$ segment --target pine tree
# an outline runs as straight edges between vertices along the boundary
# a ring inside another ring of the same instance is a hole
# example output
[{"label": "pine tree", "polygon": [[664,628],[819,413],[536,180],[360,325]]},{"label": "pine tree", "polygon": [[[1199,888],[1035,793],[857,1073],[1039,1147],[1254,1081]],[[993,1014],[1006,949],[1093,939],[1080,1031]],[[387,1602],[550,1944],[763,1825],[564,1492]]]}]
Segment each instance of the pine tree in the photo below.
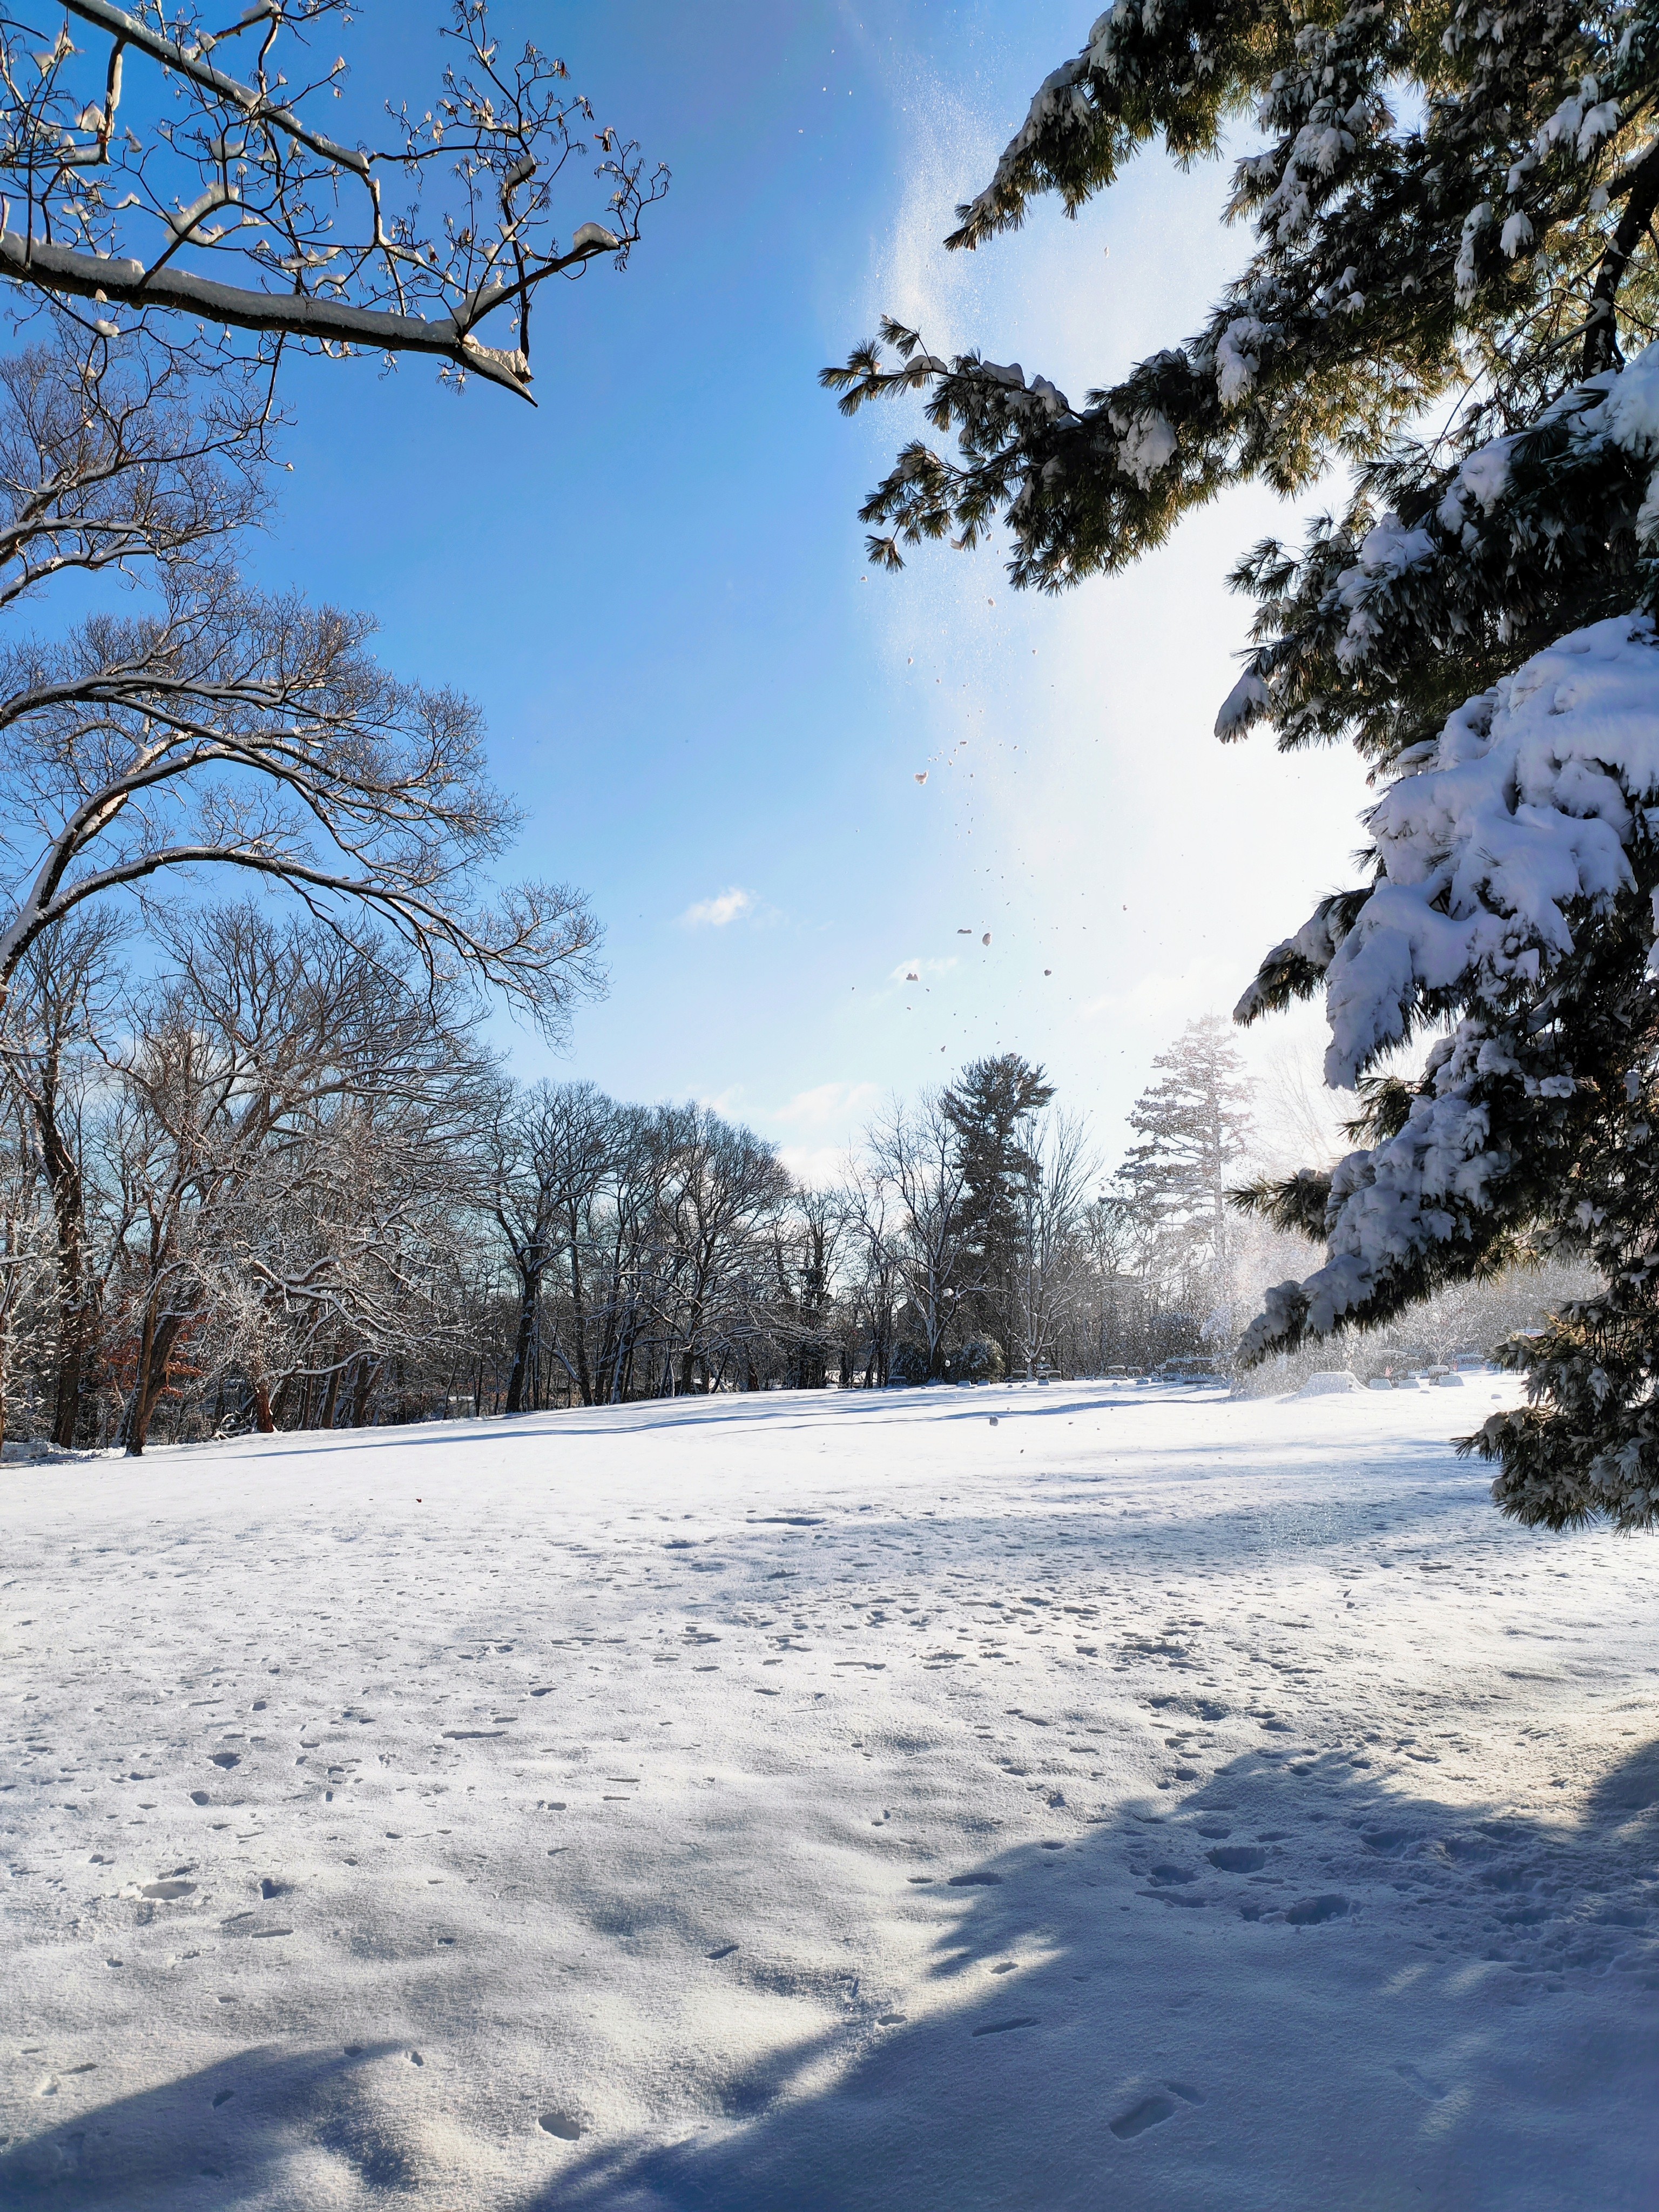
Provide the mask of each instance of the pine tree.
[{"label": "pine tree", "polygon": [[1120,1179],[1158,1239],[1201,1247],[1201,1269],[1212,1309],[1230,1321],[1234,1289],[1233,1240],[1227,1197],[1251,1135],[1250,1085],[1224,1024],[1213,1014],[1192,1022],[1172,1047],[1152,1061],[1162,1079],[1144,1091],[1129,1116],[1131,1127],[1143,1139],[1126,1156]]},{"label": "pine tree", "polygon": [[1012,1324],[1016,1273],[1025,1216],[1025,1190],[1042,1173],[1026,1135],[1031,1120],[1054,1095],[1042,1070],[1012,1052],[971,1062],[941,1097],[941,1107],[956,1135],[965,1191],[963,1224],[974,1290],[962,1304],[1000,1342],[1006,1367],[1014,1358]]},{"label": "pine tree", "polygon": [[[1292,551],[1268,539],[1240,561],[1231,580],[1257,604],[1252,651],[1217,724],[1224,740],[1271,725],[1282,748],[1348,738],[1381,786],[1361,877],[1268,955],[1237,1012],[1246,1021],[1324,988],[1332,1030],[1327,1079],[1363,1089],[1357,1150],[1337,1167],[1253,1194],[1261,1209],[1326,1241],[1329,1260],[1305,1283],[1280,1285],[1244,1341],[1253,1358],[1341,1328],[1383,1323],[1438,1286],[1540,1250],[1576,1249],[1593,1258],[1607,1286],[1503,1354],[1528,1381],[1528,1406],[1491,1419],[1469,1445],[1499,1463],[1493,1492],[1507,1512],[1555,1527],[1602,1515],[1627,1528],[1659,1522],[1659,987],[1651,975],[1659,879],[1659,349],[1641,352],[1659,321],[1659,12],[1652,0],[1408,9],[1397,0],[1348,10],[1229,0],[1117,0],[1080,54],[1044,81],[1025,123],[948,243],[969,249],[1019,225],[1033,198],[1054,191],[1073,213],[1154,139],[1180,161],[1217,152],[1228,129],[1253,113],[1262,143],[1236,167],[1231,212],[1252,224],[1255,248],[1200,331],[1075,406],[1049,381],[967,353],[947,363],[896,323],[826,377],[848,410],[885,392],[922,392],[935,429],[957,432],[957,457],[913,443],[865,507],[873,559],[897,567],[902,545],[1008,528],[1014,581],[1050,591],[1129,563],[1224,485],[1256,479],[1295,495],[1340,459],[1354,465],[1348,498]],[[1417,1082],[1381,1079],[1382,1055],[1424,1028],[1443,1030]]]}]

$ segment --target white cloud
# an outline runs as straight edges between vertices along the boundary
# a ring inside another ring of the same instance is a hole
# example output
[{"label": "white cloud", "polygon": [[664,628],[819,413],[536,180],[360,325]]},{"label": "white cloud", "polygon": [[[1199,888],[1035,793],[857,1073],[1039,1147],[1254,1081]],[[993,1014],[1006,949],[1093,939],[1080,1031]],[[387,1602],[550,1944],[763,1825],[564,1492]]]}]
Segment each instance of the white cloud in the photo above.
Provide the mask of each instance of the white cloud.
[{"label": "white cloud", "polygon": [[872,1109],[881,1096],[878,1087],[872,1083],[830,1082],[799,1092],[769,1116],[773,1121],[813,1130],[840,1125],[850,1116],[866,1113]]},{"label": "white cloud", "polygon": [[780,1146],[778,1156],[781,1164],[798,1183],[807,1188],[823,1188],[841,1184],[845,1179],[847,1158],[845,1147],[819,1146]]},{"label": "white cloud", "polygon": [[714,896],[694,903],[678,918],[681,925],[688,927],[723,927],[733,921],[752,915],[757,907],[757,895],[747,890],[734,886]]},{"label": "white cloud", "polygon": [[1108,1017],[1119,1023],[1149,1024],[1160,1034],[1166,1030],[1171,1037],[1189,1020],[1211,1012],[1226,1017],[1237,994],[1237,964],[1216,957],[1197,957],[1182,973],[1152,969],[1141,974],[1125,988],[1091,997],[1077,1006],[1078,1017],[1088,1022]]},{"label": "white cloud", "polygon": [[946,973],[958,964],[955,957],[939,959],[927,959],[917,957],[900,963],[890,973],[890,980],[899,982],[919,979],[922,976]]},{"label": "white cloud", "polygon": [[698,1103],[726,1118],[732,1118],[741,1113],[746,1087],[740,1082],[728,1086],[719,1092],[700,1096]]}]

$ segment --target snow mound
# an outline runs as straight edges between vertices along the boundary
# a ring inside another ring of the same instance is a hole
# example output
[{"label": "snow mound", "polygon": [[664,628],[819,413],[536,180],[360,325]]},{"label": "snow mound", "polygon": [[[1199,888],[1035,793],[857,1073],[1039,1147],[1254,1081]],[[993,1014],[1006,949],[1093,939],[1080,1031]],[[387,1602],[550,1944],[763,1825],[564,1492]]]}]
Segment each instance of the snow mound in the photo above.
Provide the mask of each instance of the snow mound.
[{"label": "snow mound", "polygon": [[1352,1370],[1321,1370],[1309,1376],[1296,1395],[1300,1398],[1340,1393],[1358,1392],[1363,1386]]}]

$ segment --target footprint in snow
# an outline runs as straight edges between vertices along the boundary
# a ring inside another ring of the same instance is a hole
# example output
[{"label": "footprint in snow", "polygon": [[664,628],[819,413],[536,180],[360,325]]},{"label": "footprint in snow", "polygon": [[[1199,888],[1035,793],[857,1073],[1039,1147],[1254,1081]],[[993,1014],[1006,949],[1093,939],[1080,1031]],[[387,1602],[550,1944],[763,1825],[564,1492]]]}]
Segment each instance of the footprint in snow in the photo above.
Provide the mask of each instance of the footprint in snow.
[{"label": "footprint in snow", "polygon": [[580,2123],[566,2115],[556,2112],[548,2112],[539,2116],[538,2125],[545,2132],[562,2140],[573,2142],[579,2139],[582,2132]]},{"label": "footprint in snow", "polygon": [[1167,2085],[1168,2095],[1160,2090],[1142,2098],[1109,2124],[1111,2133],[1121,2141],[1128,2141],[1174,2117],[1179,2108],[1176,2100],[1195,2106],[1205,2102],[1202,2094],[1188,2085],[1171,2082]]},{"label": "footprint in snow", "polygon": [[1301,1900],[1289,1908],[1285,1914],[1285,1922],[1295,1927],[1319,1925],[1348,1915],[1351,1903],[1344,1894],[1331,1893]]},{"label": "footprint in snow", "polygon": [[1449,2093],[1444,2088],[1425,2075],[1410,2063],[1397,2063],[1393,2069],[1415,2093],[1429,2102],[1442,2102]]}]

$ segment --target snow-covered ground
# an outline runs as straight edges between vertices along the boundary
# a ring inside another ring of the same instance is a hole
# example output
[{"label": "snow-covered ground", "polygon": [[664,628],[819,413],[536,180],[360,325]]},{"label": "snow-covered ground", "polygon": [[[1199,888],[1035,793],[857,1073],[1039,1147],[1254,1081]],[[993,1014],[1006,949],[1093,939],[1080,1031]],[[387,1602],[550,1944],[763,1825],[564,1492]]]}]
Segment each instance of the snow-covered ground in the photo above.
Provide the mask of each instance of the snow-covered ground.
[{"label": "snow-covered ground", "polygon": [[438,2212],[1617,2212],[1659,2202],[1658,1551],[1651,1542],[1530,1535],[1501,1522],[1445,1439],[1491,1409],[1492,1380],[1461,1390],[1259,1402],[1100,1386],[732,1398],[398,1431],[288,1437],[0,1473],[0,1690],[5,1699],[0,2203],[112,2208],[429,2206]]}]

